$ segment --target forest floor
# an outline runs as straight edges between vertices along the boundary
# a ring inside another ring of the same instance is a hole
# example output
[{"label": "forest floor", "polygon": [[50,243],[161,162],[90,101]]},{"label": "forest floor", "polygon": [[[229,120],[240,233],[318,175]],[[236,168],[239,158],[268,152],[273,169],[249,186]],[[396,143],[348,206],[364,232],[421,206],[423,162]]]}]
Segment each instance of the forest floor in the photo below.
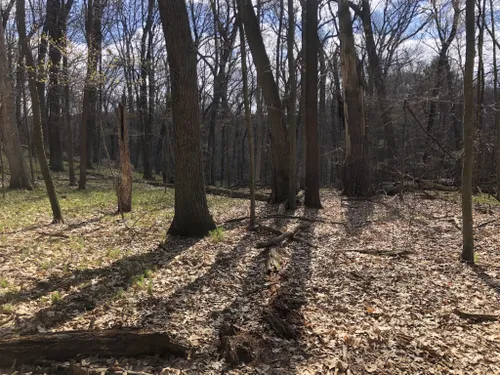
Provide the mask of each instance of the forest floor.
[{"label": "forest floor", "polygon": [[[82,374],[101,373],[113,365],[122,371],[175,374],[500,374],[500,205],[484,196],[476,199],[475,213],[477,265],[472,267],[458,262],[461,249],[460,212],[457,194],[440,194],[437,200],[424,199],[418,192],[394,197],[380,196],[365,200],[350,200],[331,190],[321,190],[323,210],[299,209],[291,214],[315,219],[301,235],[307,242],[287,242],[277,250],[283,263],[270,275],[264,264],[270,251],[256,248],[258,242],[274,236],[264,231],[246,231],[247,221],[226,222],[248,214],[248,201],[208,196],[211,212],[220,229],[200,241],[165,236],[173,214],[173,191],[134,183],[133,212],[123,218],[115,214],[116,200],[110,182],[91,178],[88,191],[80,192],[60,185],[59,189],[65,224],[51,225],[50,207],[41,186],[34,192],[7,192],[0,211],[0,339],[21,335],[70,330],[97,330],[128,327],[165,332],[193,349],[189,358],[123,358],[101,359],[97,356],[78,360]],[[228,363],[228,352],[219,342],[229,326],[237,347],[233,364]],[[296,219],[260,219],[259,223],[290,230],[299,224]],[[22,372],[54,372],[57,366],[45,363],[35,367],[15,367]],[[294,332],[289,338],[265,317],[276,316]],[[259,218],[277,212],[278,207],[258,202]],[[483,319],[472,314],[494,315]]]}]

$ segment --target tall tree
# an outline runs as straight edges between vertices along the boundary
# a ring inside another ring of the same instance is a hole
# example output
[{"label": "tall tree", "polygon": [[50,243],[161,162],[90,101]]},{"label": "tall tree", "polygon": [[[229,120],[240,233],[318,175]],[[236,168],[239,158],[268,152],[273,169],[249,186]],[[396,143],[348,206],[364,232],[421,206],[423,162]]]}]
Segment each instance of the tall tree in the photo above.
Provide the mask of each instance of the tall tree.
[{"label": "tall tree", "polygon": [[25,5],[24,0],[16,0],[17,24],[20,42],[25,56],[28,75],[29,90],[31,95],[31,99],[34,128],[34,141],[38,160],[49,198],[53,214],[53,223],[63,222],[63,218],[56,190],[50,172],[47,160],[45,155],[42,128],[41,111],[39,103],[38,92],[36,82],[36,68],[33,56],[28,41],[26,34],[25,11]]},{"label": "tall tree", "polygon": [[246,58],[246,46],[243,27],[240,22],[239,26],[240,38],[241,62],[243,86],[243,95],[245,116],[245,120],[248,137],[249,154],[250,156],[249,171],[250,179],[249,177],[250,199],[250,219],[249,228],[252,229],[255,227],[255,175],[254,154],[253,133],[251,119],[251,110],[249,100],[248,79],[247,74],[248,74]]},{"label": "tall tree", "polygon": [[10,9],[0,9],[1,10],[0,39],[0,70],[3,74],[0,74],[0,104],[2,107],[2,115],[0,118],[0,135],[8,161],[11,178],[10,185],[10,189],[32,189],[32,184],[30,180],[29,173],[23,154],[18,128],[16,124],[14,96],[12,90],[12,85],[9,79],[7,50],[5,36],[5,30],[6,22]]},{"label": "tall tree", "polygon": [[472,184],[473,168],[474,146],[474,102],[473,81],[475,48],[475,21],[474,17],[475,7],[474,0],[466,0],[466,56],[464,78],[464,115],[463,119],[464,147],[464,156],[462,176],[462,198],[463,236],[463,248],[461,256],[462,260],[468,263],[474,263],[473,217],[472,216]]},{"label": "tall tree", "polygon": [[159,0],[159,9],[166,42],[172,87],[172,107],[175,137],[175,153],[176,167],[175,190],[175,212],[173,220],[168,232],[173,235],[191,236],[196,237],[205,235],[216,226],[209,212],[206,197],[203,177],[200,132],[200,109],[198,100],[196,51],[193,43],[187,10],[184,0]]},{"label": "tall tree", "polygon": [[361,78],[360,68],[355,49],[352,23],[348,0],[338,0],[339,9],[338,13],[341,47],[341,63],[343,83],[346,149],[344,172],[344,193],[349,196],[361,196],[369,194],[370,189],[368,176],[369,170],[368,165],[364,107],[363,98],[363,88]]},{"label": "tall tree", "polygon": [[104,5],[106,0],[88,0],[86,11],[86,33],[88,50],[87,61],[87,69],[83,95],[83,102],[82,117],[80,131],[80,171],[79,190],[86,189],[87,172],[87,168],[92,166],[91,161],[91,143],[92,132],[95,127],[98,79],[97,69],[101,46],[101,24]]},{"label": "tall tree", "polygon": [[319,193],[319,160],[318,137],[318,37],[317,33],[318,25],[318,5],[317,0],[307,0],[306,17],[306,41],[307,45],[306,54],[306,122],[305,126],[306,136],[306,154],[305,199],[305,205],[309,207],[321,208]]},{"label": "tall tree", "polygon": [[258,75],[258,79],[261,85],[265,103],[267,107],[270,128],[271,148],[273,164],[273,202],[281,202],[286,200],[288,196],[289,184],[289,145],[282,105],[277,84],[274,78],[269,59],[265,47],[261,32],[259,23],[252,4],[251,0],[238,0],[242,21],[244,25],[245,33]]},{"label": "tall tree", "polygon": [[499,81],[498,76],[497,56],[497,52],[498,42],[496,38],[495,28],[494,11],[494,7],[493,0],[490,0],[489,4],[490,6],[491,30],[491,35],[493,42],[493,72],[494,76],[493,83],[493,89],[495,102],[495,106],[494,125],[496,132],[496,153],[495,157],[496,161],[496,189],[497,199],[500,199],[500,98],[498,86]]},{"label": "tall tree", "polygon": [[296,84],[296,74],[294,53],[295,33],[295,25],[294,2],[293,0],[288,0],[288,20],[287,43],[288,64],[289,76],[289,82],[288,113],[288,129],[290,152],[289,190],[288,197],[289,208],[293,210],[296,209],[297,173],[297,146],[296,123],[296,93],[297,89]]}]

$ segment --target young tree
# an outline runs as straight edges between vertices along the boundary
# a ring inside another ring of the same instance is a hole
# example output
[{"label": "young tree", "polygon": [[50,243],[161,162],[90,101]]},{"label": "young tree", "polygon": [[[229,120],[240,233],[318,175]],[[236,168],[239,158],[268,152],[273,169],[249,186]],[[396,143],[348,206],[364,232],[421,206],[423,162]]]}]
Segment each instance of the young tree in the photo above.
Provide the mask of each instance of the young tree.
[{"label": "young tree", "polygon": [[464,157],[462,176],[462,198],[463,236],[463,248],[461,256],[462,261],[469,263],[474,263],[473,219],[472,214],[472,186],[473,164],[474,142],[474,122],[474,107],[473,76],[474,70],[475,41],[475,21],[474,17],[475,7],[474,0],[466,0],[466,56],[464,78],[464,115],[463,119]]},{"label": "young tree", "polygon": [[63,222],[63,218],[59,203],[57,194],[50,172],[44,149],[44,145],[42,131],[41,111],[40,107],[36,82],[36,69],[34,59],[28,41],[26,34],[25,11],[25,5],[24,0],[16,0],[17,24],[20,42],[26,61],[28,76],[29,89],[31,96],[32,109],[34,126],[34,139],[37,156],[42,174],[50,201],[53,214],[53,222],[58,223]]},{"label": "young tree", "polygon": [[32,184],[30,180],[29,173],[23,154],[19,133],[16,123],[14,114],[15,110],[14,96],[12,90],[12,85],[7,74],[8,70],[8,61],[5,34],[5,22],[2,21],[8,17],[7,13],[10,9],[1,10],[0,39],[0,77],[0,104],[2,107],[2,115],[0,118],[0,136],[4,146],[3,148],[7,157],[11,177],[10,184],[10,189],[32,189]]},{"label": "young tree", "polygon": [[126,118],[126,107],[123,103],[119,103],[116,113],[117,115],[118,140],[120,152],[120,158],[121,176],[120,180],[116,182],[117,184],[116,188],[118,199],[118,211],[122,214],[125,212],[130,212],[132,208],[132,171],[130,161],[130,155],[128,137],[128,130]]},{"label": "young tree", "polygon": [[362,84],[359,63],[356,54],[351,17],[348,0],[339,0],[338,4],[339,8],[338,14],[341,46],[341,62],[344,96],[345,131],[346,139],[346,154],[344,170],[344,194],[351,196],[363,196],[369,194],[370,188],[369,188],[367,148],[365,129],[365,119]]},{"label": "young tree", "polygon": [[306,122],[305,126],[306,136],[306,160],[305,193],[305,205],[309,207],[321,208],[319,193],[319,161],[318,138],[318,52],[318,37],[317,33],[318,25],[318,5],[317,0],[307,0],[306,17],[306,41],[307,45],[306,54]]},{"label": "young tree", "polygon": [[288,102],[288,128],[290,152],[289,190],[288,199],[289,208],[292,210],[296,209],[297,177],[297,146],[296,123],[296,93],[297,89],[296,84],[296,75],[294,54],[295,32],[294,0],[288,0],[288,21],[287,44],[289,79],[289,84],[290,88]]},{"label": "young tree", "polygon": [[206,235],[209,231],[215,228],[214,222],[209,213],[206,197],[203,177],[200,136],[200,112],[198,98],[196,59],[196,51],[193,43],[187,10],[184,0],[159,0],[160,16],[165,36],[172,87],[172,106],[175,137],[175,153],[176,167],[175,190],[175,215],[168,232],[173,235],[177,235],[197,237]]}]

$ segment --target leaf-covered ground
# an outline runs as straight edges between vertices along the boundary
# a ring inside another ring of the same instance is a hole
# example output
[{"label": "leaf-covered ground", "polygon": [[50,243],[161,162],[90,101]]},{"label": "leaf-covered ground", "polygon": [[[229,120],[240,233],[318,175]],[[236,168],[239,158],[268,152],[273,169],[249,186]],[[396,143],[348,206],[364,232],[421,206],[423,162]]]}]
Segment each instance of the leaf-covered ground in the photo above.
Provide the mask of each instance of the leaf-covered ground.
[{"label": "leaf-covered ground", "polygon": [[[411,194],[400,197],[377,197],[370,200],[349,200],[334,191],[322,191],[323,210],[298,209],[293,215],[317,219],[301,236],[317,248],[302,242],[287,242],[278,252],[283,261],[277,272],[268,275],[265,264],[268,251],[256,248],[256,243],[274,236],[264,231],[247,232],[246,221],[226,223],[230,219],[248,215],[248,201],[209,196],[210,209],[221,229],[199,241],[166,237],[166,231],[173,216],[173,191],[134,183],[133,212],[122,218],[115,214],[116,198],[109,182],[96,178],[89,181],[89,191],[80,192],[61,185],[59,191],[66,224],[50,225],[50,208],[42,188],[32,192],[7,192],[0,212],[0,338],[51,331],[138,327],[148,330],[169,332],[176,340],[190,345],[194,349],[188,359],[134,358],[99,359],[97,355],[78,362],[89,373],[99,373],[114,364],[127,372],[185,374],[500,374],[500,320],[477,322],[460,313],[499,315],[500,309],[500,218],[500,207],[485,198],[475,205],[477,266],[471,267],[458,262],[461,247],[460,210],[453,195],[430,200]],[[250,353],[231,366],[219,342],[224,327],[232,327]],[[280,316],[294,331],[294,337],[284,338],[266,319],[270,313]],[[265,219],[261,224],[290,230],[299,224],[295,219]],[[259,217],[277,212],[277,207],[258,203]],[[44,372],[51,367],[26,367],[20,371]]]}]

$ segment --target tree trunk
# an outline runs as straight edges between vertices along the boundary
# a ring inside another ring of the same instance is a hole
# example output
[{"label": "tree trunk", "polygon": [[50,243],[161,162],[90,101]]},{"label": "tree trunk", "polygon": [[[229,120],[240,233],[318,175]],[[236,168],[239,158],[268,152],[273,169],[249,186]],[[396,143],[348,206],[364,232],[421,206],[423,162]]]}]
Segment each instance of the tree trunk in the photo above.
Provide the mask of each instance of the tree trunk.
[{"label": "tree trunk", "polygon": [[177,235],[198,237],[207,235],[209,231],[216,227],[209,213],[205,192],[202,167],[202,159],[200,137],[200,113],[198,97],[196,51],[193,44],[186,5],[184,0],[159,0],[159,10],[165,36],[172,87],[172,106],[175,136],[176,175],[175,182],[175,214],[168,232],[173,235]]},{"label": "tree trunk", "polygon": [[26,35],[25,12],[25,7],[24,0],[16,0],[17,24],[20,42],[22,46],[26,61],[28,76],[29,87],[31,95],[31,99],[34,127],[34,138],[37,155],[40,167],[50,201],[53,214],[53,223],[63,222],[63,219],[56,191],[50,172],[47,160],[45,156],[42,130],[41,111],[39,103],[37,86],[36,85],[36,69],[33,57]]},{"label": "tree trunk", "polygon": [[384,133],[387,156],[390,162],[394,162],[394,159],[397,155],[397,150],[389,101],[387,99],[386,89],[382,71],[380,64],[373,33],[372,25],[370,4],[368,0],[363,0],[362,5],[362,12],[361,16],[363,24],[369,63],[371,76],[375,86],[378,104],[384,129]]},{"label": "tree trunk", "polygon": [[[498,87],[498,74],[497,57],[496,50],[497,48],[496,43],[493,43],[493,72],[494,76],[493,85],[495,104],[494,108],[495,110],[494,121],[494,125],[496,133],[496,142],[495,146],[496,154],[496,196],[500,201],[500,97]],[[491,26],[492,38],[496,40],[495,27],[494,13],[494,9],[493,0],[490,0],[490,6]]]},{"label": "tree trunk", "polygon": [[474,68],[475,42],[475,37],[474,0],[466,0],[466,57],[464,77],[464,116],[463,120],[464,144],[464,160],[462,176],[462,211],[463,223],[462,227],[463,237],[463,248],[461,256],[462,260],[468,263],[474,263],[473,223],[472,210],[472,183],[474,144],[474,126],[473,122],[474,110],[473,76]]},{"label": "tree trunk", "polygon": [[117,112],[118,138],[120,154],[121,179],[117,183],[118,210],[121,214],[125,212],[130,212],[132,208],[132,172],[130,160],[130,155],[128,139],[128,129],[126,119],[126,111],[127,111],[125,103],[121,103],[118,105]]},{"label": "tree trunk", "polygon": [[241,15],[245,30],[246,36],[257,71],[258,75],[258,79],[262,87],[264,99],[267,106],[270,130],[274,177],[273,180],[273,202],[281,202],[286,200],[288,196],[289,180],[289,145],[286,126],[277,84],[273,76],[270,63],[261,34],[258,20],[250,0],[238,0],[241,11]]},{"label": "tree trunk", "polygon": [[344,108],[346,143],[346,157],[344,171],[344,194],[351,196],[361,196],[368,195],[370,191],[369,180],[368,176],[369,170],[367,154],[367,146],[365,126],[365,119],[363,97],[363,91],[358,59],[356,55],[351,17],[347,0],[339,0],[339,20],[341,47],[341,61],[344,96]]},{"label": "tree trunk", "polygon": [[292,211],[296,209],[296,200],[295,198],[297,190],[297,146],[296,123],[296,76],[294,52],[295,30],[295,24],[294,5],[293,0],[288,0],[288,21],[287,44],[289,78],[289,82],[288,113],[288,129],[290,152],[289,182],[288,201],[289,207]]},{"label": "tree trunk", "polygon": [[29,176],[29,172],[23,154],[18,128],[15,122],[15,105],[11,82],[9,82],[6,42],[4,32],[4,27],[0,23],[0,71],[2,72],[0,76],[0,104],[2,107],[2,115],[0,118],[0,135],[2,139],[6,156],[7,156],[11,178],[10,179],[10,189],[26,189],[31,190],[33,187]]},{"label": "tree trunk", "polygon": [[67,43],[67,39],[66,36],[67,32],[66,21],[64,27],[64,36],[62,44],[63,58],[63,76],[65,81],[63,88],[64,103],[63,114],[63,119],[67,133],[67,153],[68,161],[69,183],[70,186],[76,186],[76,179],[74,165],[74,150],[73,129],[70,111],[70,85],[69,87],[70,78],[68,68]]},{"label": "tree trunk", "polygon": [[318,133],[318,37],[317,33],[318,23],[318,7],[317,0],[307,0],[306,23],[306,41],[307,45],[306,54],[306,120],[305,128],[306,136],[306,159],[305,192],[305,205],[308,207],[321,208],[319,193],[319,166]]},{"label": "tree trunk", "polygon": [[251,118],[251,112],[249,100],[247,71],[246,56],[246,47],[243,27],[240,22],[239,28],[240,36],[241,64],[243,84],[243,92],[245,116],[245,121],[247,130],[249,154],[250,158],[249,163],[249,178],[250,200],[250,219],[249,228],[254,228],[256,223],[255,222],[255,177],[254,154],[253,133]]}]

